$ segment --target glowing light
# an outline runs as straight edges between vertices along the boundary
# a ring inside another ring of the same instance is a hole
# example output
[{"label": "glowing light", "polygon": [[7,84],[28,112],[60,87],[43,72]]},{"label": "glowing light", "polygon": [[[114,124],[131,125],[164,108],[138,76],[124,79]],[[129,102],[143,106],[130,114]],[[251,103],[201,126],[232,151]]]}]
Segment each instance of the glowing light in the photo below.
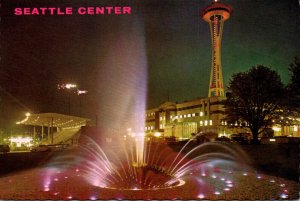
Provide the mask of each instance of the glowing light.
[{"label": "glowing light", "polygon": [[159,132],[155,132],[154,135],[156,137],[160,137],[161,135],[161,133]]},{"label": "glowing light", "polygon": [[272,138],[268,140],[271,142],[275,142],[276,140]]},{"label": "glowing light", "polygon": [[288,195],[283,193],[279,196],[284,199],[288,198]]},{"label": "glowing light", "polygon": [[88,93],[88,91],[86,90],[77,90],[77,95],[80,95]]},{"label": "glowing light", "polygon": [[199,193],[198,198],[201,199],[205,198],[204,194],[200,194]]},{"label": "glowing light", "polygon": [[216,178],[218,177],[215,175],[210,176],[215,179]]},{"label": "glowing light", "polygon": [[66,198],[71,199],[72,199],[72,196],[69,196]]},{"label": "glowing light", "polygon": [[281,131],[281,127],[275,126],[273,126],[272,129],[277,132],[280,131]]},{"label": "glowing light", "polygon": [[213,193],[216,195],[220,195],[220,193],[221,192],[217,191]]},{"label": "glowing light", "polygon": [[281,187],[285,187],[285,184],[280,184]]},{"label": "glowing light", "polygon": [[270,180],[271,183],[275,183],[275,180]]},{"label": "glowing light", "polygon": [[53,195],[58,195],[59,193],[60,192],[57,192],[53,193]]},{"label": "glowing light", "polygon": [[224,191],[230,191],[230,189],[228,188],[224,188]]},{"label": "glowing light", "polygon": [[21,124],[25,122],[30,118],[28,117],[32,114],[28,112],[25,114],[26,118],[21,121],[16,122],[16,124]]},{"label": "glowing light", "polygon": [[298,130],[298,126],[295,125],[294,127],[294,131],[297,132]]},{"label": "glowing light", "polygon": [[96,196],[92,196],[91,195],[90,200],[96,200],[97,199]]},{"label": "glowing light", "polygon": [[65,88],[69,89],[74,88],[78,87],[77,86],[76,84],[65,84]]},{"label": "glowing light", "polygon": [[45,190],[46,192],[51,190],[49,189],[51,188],[44,188],[44,192]]},{"label": "glowing light", "polygon": [[23,137],[25,138],[21,137],[14,137],[9,139],[10,142],[19,143],[28,143],[33,140],[32,139],[31,137]]},{"label": "glowing light", "polygon": [[205,177],[207,175],[204,173],[200,174]]},{"label": "glowing light", "polygon": [[247,173],[243,173],[244,177],[245,176],[249,175]]}]

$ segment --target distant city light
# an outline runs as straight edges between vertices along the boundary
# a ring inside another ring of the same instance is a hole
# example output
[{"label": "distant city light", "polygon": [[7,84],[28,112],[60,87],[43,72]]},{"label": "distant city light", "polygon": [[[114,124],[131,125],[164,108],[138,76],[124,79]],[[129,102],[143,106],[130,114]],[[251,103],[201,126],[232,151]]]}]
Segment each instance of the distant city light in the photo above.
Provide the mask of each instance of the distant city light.
[{"label": "distant city light", "polygon": [[89,91],[85,90],[77,90],[76,94],[77,92],[77,95],[79,95],[85,94]]},{"label": "distant city light", "polygon": [[66,84],[58,84],[57,87],[59,89],[70,89],[75,88],[78,86],[75,84],[68,83]]},{"label": "distant city light", "polygon": [[66,84],[65,87],[66,88],[68,89],[75,88],[78,86],[74,84]]}]

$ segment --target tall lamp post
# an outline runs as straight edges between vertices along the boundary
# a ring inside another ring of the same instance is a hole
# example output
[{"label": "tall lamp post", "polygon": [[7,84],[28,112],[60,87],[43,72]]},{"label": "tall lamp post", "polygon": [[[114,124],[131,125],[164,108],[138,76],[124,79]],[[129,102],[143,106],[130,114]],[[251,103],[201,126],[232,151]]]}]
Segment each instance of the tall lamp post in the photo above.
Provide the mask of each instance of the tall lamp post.
[{"label": "tall lamp post", "polygon": [[71,115],[71,91],[73,91],[76,87],[77,89],[77,85],[76,84],[68,83],[66,84],[58,84],[57,87],[60,91],[61,89],[64,90],[68,90],[68,114]]},{"label": "tall lamp post", "polygon": [[79,116],[83,115],[82,114],[82,97],[81,99],[82,95],[83,95],[89,92],[86,90],[81,90],[77,89],[77,94],[79,97],[80,104],[79,107],[80,112],[79,110]]}]

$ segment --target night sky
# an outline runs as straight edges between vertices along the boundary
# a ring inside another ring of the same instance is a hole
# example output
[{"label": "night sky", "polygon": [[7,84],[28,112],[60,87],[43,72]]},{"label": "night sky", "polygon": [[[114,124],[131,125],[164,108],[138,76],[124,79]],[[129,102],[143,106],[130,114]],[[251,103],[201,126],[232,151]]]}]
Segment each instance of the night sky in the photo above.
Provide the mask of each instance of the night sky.
[{"label": "night sky", "polygon": [[[153,108],[167,100],[179,102],[207,96],[211,61],[211,46],[209,25],[200,18],[200,11],[213,1],[210,0],[92,0],[8,0],[2,1],[1,12],[1,23],[0,102],[0,129],[8,127],[24,116],[25,112],[30,111],[35,113],[44,112],[52,112],[67,113],[69,93],[57,89],[57,84],[65,82],[74,82],[82,89],[89,90],[87,95],[79,97],[72,93],[71,100],[72,114],[93,118],[98,108],[99,89],[105,90],[105,82],[99,82],[101,71],[104,67],[107,49],[112,43],[116,43],[116,48],[127,48],[117,44],[120,37],[133,41],[135,37],[129,37],[132,30],[132,23],[137,22],[143,36],[148,73],[147,96],[147,108]],[[232,74],[247,70],[252,66],[260,64],[268,66],[277,71],[285,83],[289,81],[288,67],[294,60],[295,56],[300,54],[300,8],[298,0],[224,0],[223,2],[231,5],[234,10],[231,18],[224,24],[222,46],[222,64],[224,81],[226,86]],[[107,5],[132,6],[133,11],[131,15],[89,15],[80,16],[76,15],[64,16],[13,16],[14,7],[45,7],[54,6],[58,7],[71,6],[75,8],[83,6],[105,6]],[[114,79],[113,76],[105,79]]]}]

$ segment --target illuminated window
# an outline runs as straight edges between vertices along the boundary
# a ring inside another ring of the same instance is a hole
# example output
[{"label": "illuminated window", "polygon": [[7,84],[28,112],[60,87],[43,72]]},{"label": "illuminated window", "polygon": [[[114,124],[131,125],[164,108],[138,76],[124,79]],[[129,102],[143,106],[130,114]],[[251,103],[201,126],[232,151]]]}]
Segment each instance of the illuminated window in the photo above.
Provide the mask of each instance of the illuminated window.
[{"label": "illuminated window", "polygon": [[180,115],[179,118],[182,118],[182,115]]},{"label": "illuminated window", "polygon": [[183,115],[184,118],[186,118],[186,115]]},{"label": "illuminated window", "polygon": [[206,126],[208,125],[208,121],[206,119],[204,122],[205,127]]},{"label": "illuminated window", "polygon": [[203,116],[203,112],[201,110],[200,115],[201,116]]},{"label": "illuminated window", "polygon": [[153,130],[153,126],[151,126],[151,130]]},{"label": "illuminated window", "polygon": [[160,121],[162,121],[162,117],[160,117]]},{"label": "illuminated window", "polygon": [[293,126],[293,131],[297,132],[298,130],[298,126],[294,125],[296,126]]},{"label": "illuminated window", "polygon": [[195,117],[195,113],[194,114],[193,112],[192,117]]},{"label": "illuminated window", "polygon": [[200,126],[203,126],[203,121],[200,121]]},{"label": "illuminated window", "polygon": [[212,120],[209,120],[209,125],[212,126]]},{"label": "illuminated window", "polygon": [[191,117],[191,114],[186,115],[189,117]]}]

